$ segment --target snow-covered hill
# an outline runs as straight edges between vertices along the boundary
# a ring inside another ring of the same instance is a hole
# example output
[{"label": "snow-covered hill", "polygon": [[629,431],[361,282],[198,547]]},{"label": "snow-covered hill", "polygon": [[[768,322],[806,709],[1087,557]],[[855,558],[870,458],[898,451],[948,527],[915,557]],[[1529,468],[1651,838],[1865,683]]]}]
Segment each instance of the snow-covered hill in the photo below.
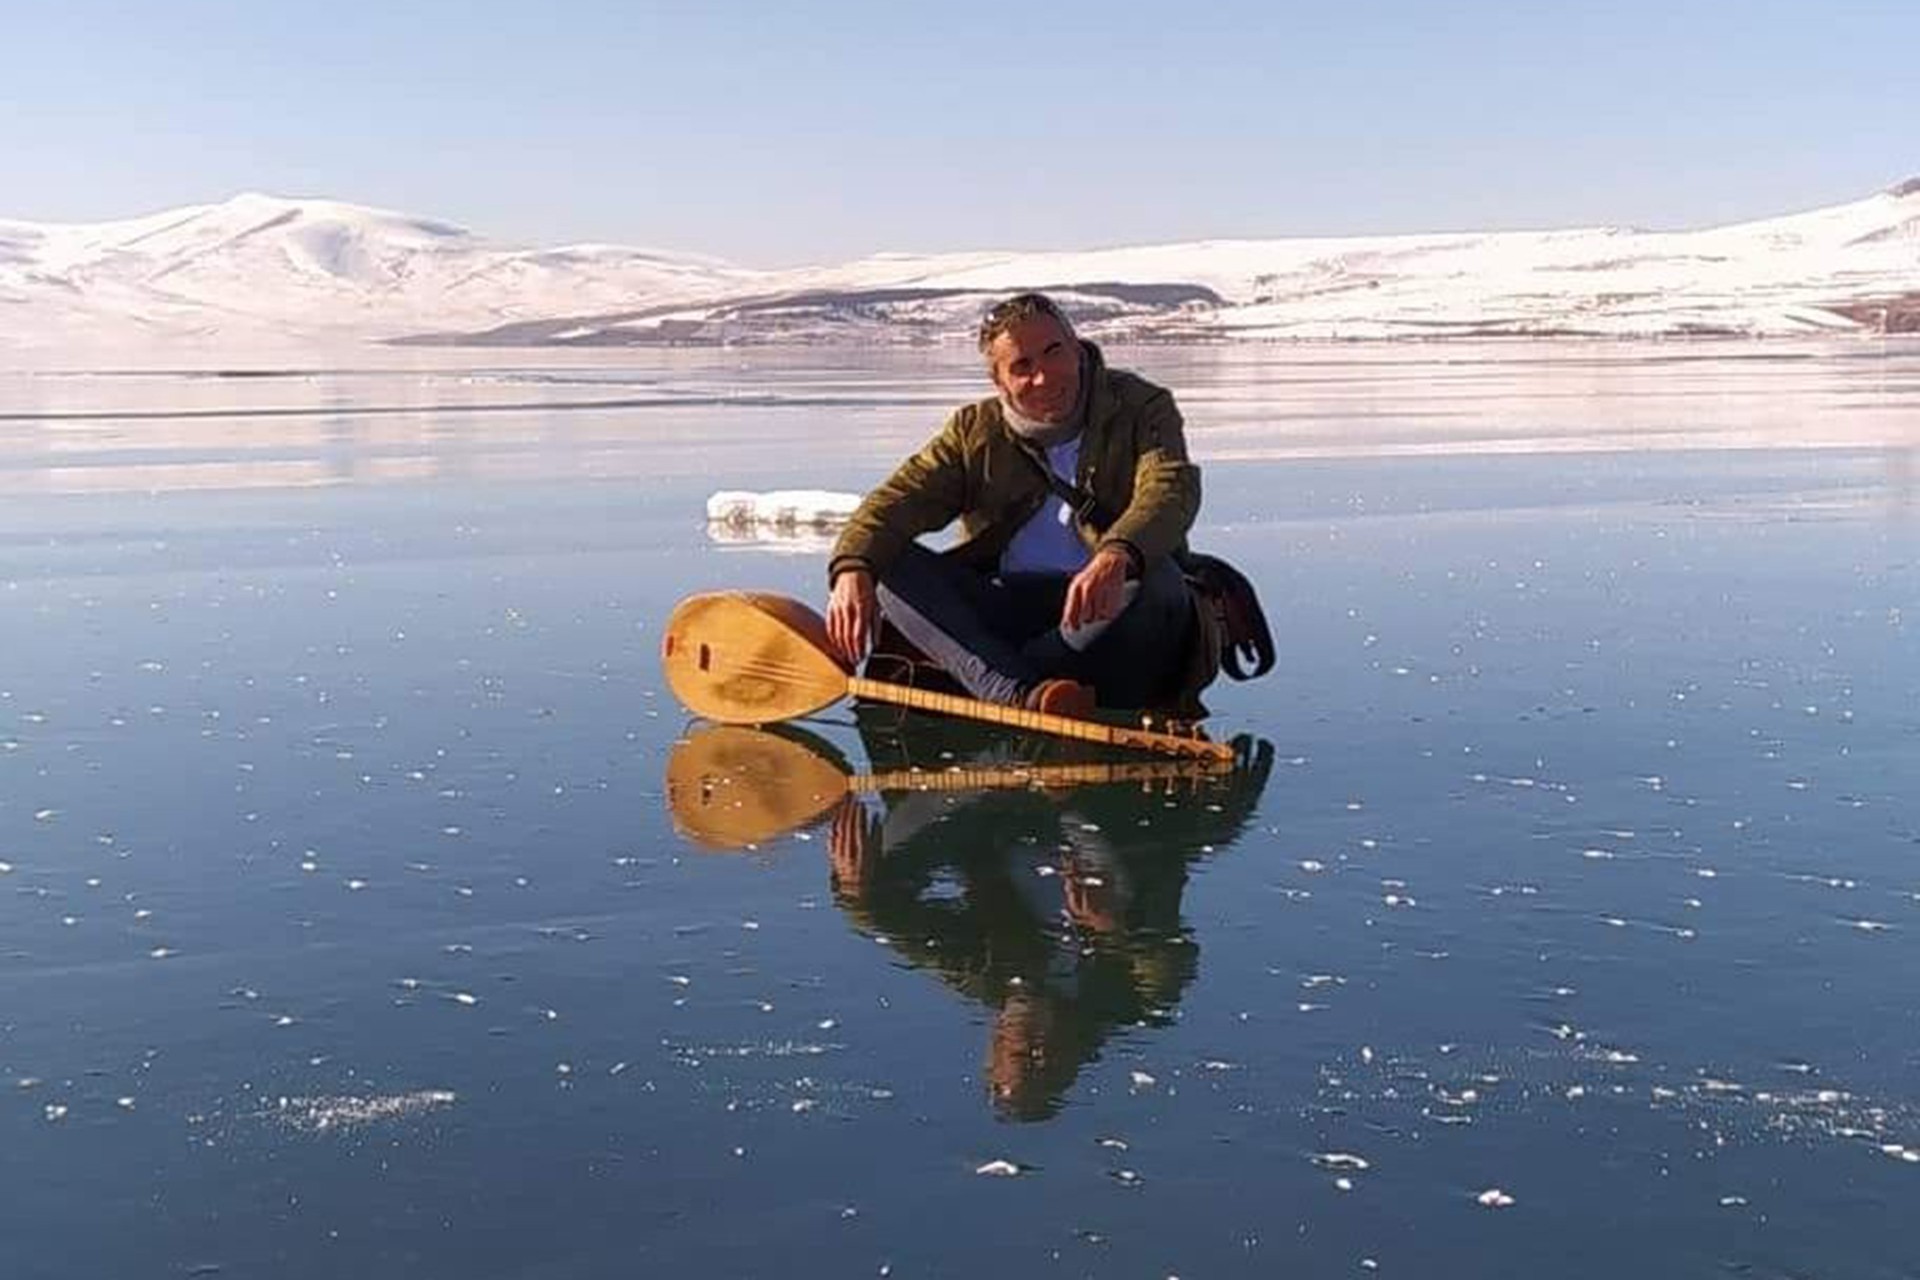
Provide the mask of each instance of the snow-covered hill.
[{"label": "snow-covered hill", "polygon": [[206,344],[380,339],[427,330],[489,328],[523,318],[750,289],[760,275],[705,258],[596,244],[532,250],[502,247],[449,224],[349,204],[248,194],[217,205],[195,206],[127,221],[68,225],[0,221],[0,342],[34,346],[196,340]]},{"label": "snow-covered hill", "polygon": [[672,342],[936,341],[962,339],[984,300],[1020,287],[1059,292],[1093,333],[1151,339],[1389,338],[1470,335],[1784,335],[1828,331],[1920,328],[1920,180],[1859,201],[1786,217],[1684,233],[1599,229],[1351,238],[1213,241],[1081,252],[882,255],[841,266],[758,272],[708,258],[596,245],[537,250],[500,246],[443,223],[344,204],[253,195],[123,222],[68,226],[0,221],[0,347],[400,341],[463,345],[609,345]]}]

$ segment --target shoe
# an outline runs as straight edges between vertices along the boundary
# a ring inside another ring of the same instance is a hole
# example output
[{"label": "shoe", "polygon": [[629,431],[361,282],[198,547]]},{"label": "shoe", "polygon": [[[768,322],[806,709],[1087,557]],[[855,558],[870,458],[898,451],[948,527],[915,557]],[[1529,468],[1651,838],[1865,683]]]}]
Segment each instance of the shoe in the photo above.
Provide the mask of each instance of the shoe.
[{"label": "shoe", "polygon": [[1097,708],[1095,692],[1091,686],[1072,680],[1056,678],[1042,681],[1028,690],[1021,701],[1025,709],[1073,719],[1089,719]]}]

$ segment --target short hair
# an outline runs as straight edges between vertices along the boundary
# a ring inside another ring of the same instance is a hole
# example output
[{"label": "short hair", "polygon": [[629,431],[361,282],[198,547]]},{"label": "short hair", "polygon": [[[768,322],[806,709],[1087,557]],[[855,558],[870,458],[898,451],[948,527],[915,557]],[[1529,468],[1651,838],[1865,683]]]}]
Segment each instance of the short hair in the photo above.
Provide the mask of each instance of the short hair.
[{"label": "short hair", "polygon": [[983,315],[978,328],[978,349],[984,356],[995,340],[1018,324],[1036,316],[1046,316],[1055,320],[1070,339],[1076,335],[1071,321],[1057,303],[1043,293],[1029,291],[1013,295],[994,304]]}]

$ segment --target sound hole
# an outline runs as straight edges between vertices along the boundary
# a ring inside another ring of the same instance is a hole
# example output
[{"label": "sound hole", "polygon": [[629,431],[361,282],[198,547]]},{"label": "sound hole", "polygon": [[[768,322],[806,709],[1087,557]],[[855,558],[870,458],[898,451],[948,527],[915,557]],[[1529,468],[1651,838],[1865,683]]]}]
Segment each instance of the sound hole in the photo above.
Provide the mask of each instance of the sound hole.
[{"label": "sound hole", "polygon": [[671,657],[676,650],[677,639],[674,634],[670,633],[665,637],[664,644],[664,655]]},{"label": "sound hole", "polygon": [[711,660],[710,647],[704,643],[699,646],[698,663],[699,669],[704,672],[710,670]]}]

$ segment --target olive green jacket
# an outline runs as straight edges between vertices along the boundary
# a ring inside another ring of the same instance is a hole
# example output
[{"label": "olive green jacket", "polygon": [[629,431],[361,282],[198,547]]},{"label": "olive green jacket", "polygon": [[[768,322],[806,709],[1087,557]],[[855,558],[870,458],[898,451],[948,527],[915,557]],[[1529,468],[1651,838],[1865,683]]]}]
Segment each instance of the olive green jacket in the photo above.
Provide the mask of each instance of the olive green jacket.
[{"label": "olive green jacket", "polygon": [[[829,578],[851,567],[883,574],[902,550],[919,535],[961,520],[961,539],[950,553],[987,571],[994,567],[1011,538],[1050,498],[1044,453],[1008,427],[998,398],[989,398],[954,411],[939,433],[865,498],[838,539],[829,567]],[[1182,419],[1170,393],[1134,374],[1107,368],[1097,347],[1086,342],[1086,412],[1075,483],[1096,498],[1102,511],[1120,513],[1105,529],[1080,520],[1078,528],[1090,550],[1117,542],[1143,562],[1186,550],[1186,537],[1202,500],[1199,470],[1188,458]]]}]

